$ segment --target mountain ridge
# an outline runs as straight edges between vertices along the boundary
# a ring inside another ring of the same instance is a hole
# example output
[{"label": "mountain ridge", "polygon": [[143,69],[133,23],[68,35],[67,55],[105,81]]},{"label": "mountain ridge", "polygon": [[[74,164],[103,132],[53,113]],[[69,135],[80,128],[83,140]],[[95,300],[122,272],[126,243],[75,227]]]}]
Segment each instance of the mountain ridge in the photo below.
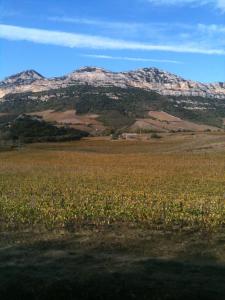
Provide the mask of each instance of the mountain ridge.
[{"label": "mountain ridge", "polygon": [[225,82],[205,83],[185,79],[177,75],[154,67],[142,68],[125,72],[114,72],[97,67],[91,66],[86,66],[60,77],[46,78],[36,71],[34,70],[27,70],[8,77],[1,81],[0,82],[0,101],[4,101],[4,95],[11,94],[29,92],[38,92],[64,88],[79,85],[89,85],[97,87],[102,86],[113,86],[121,88],[137,88],[149,91],[154,91],[162,95],[171,96],[192,96],[210,98],[225,99]]},{"label": "mountain ridge", "polygon": [[26,70],[12,75],[5,78],[4,80],[0,81],[0,86],[6,84],[4,85],[17,84],[21,83],[22,84],[31,82],[35,80],[41,79],[45,79],[43,78],[45,77],[36,71],[32,69],[28,70]]}]

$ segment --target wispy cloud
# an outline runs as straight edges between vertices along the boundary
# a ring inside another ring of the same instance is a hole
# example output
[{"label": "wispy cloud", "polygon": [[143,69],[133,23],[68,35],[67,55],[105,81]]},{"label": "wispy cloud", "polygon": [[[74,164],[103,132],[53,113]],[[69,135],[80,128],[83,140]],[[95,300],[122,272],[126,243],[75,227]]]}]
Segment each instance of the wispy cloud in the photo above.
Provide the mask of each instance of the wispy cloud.
[{"label": "wispy cloud", "polygon": [[[224,49],[225,43],[225,35],[224,37],[225,27],[223,24],[201,24],[170,22],[146,22],[148,23],[136,22],[109,21],[84,17],[78,17],[74,16],[67,17],[49,17],[48,20],[60,23],[70,23],[80,25],[85,25],[81,27],[86,31],[93,31],[93,27],[95,27],[95,32],[98,32],[98,36],[106,36],[115,37],[118,41],[118,38],[128,40],[138,40],[143,42],[147,41],[151,41],[151,44],[158,45],[184,45],[189,48],[211,49]],[[79,25],[77,28],[81,28]]]},{"label": "wispy cloud", "polygon": [[179,64],[183,64],[181,63],[183,62],[174,60],[160,59],[151,59],[147,58],[133,57],[128,57],[114,56],[99,54],[101,55],[89,54],[82,54],[83,57],[87,57],[99,59],[117,60],[126,61],[144,62],[148,62],[163,63],[168,63]]},{"label": "wispy cloud", "polygon": [[198,31],[200,31],[206,34],[224,34],[225,32],[225,25],[215,24],[208,24],[210,25],[202,24],[198,24],[197,27]]},{"label": "wispy cloud", "polygon": [[146,37],[159,37],[166,32],[177,30],[179,27],[179,30],[185,30],[190,29],[190,25],[176,22],[172,23],[162,22],[129,22],[114,20],[112,21],[101,19],[87,17],[69,16],[51,16],[46,18],[48,21],[60,23],[65,23],[77,25],[83,25],[87,28],[91,28],[95,27],[98,32],[102,32],[110,34],[115,34],[115,36],[120,36],[124,35],[126,36],[140,37],[140,35]]},{"label": "wispy cloud", "polygon": [[123,40],[91,35],[82,34],[76,33],[72,33],[57,31],[46,30],[34,28],[30,28],[0,24],[0,38],[10,40],[15,40],[30,41],[30,42],[68,47],[75,48],[109,49],[114,50],[130,50],[153,51],[158,51],[182,53],[190,53],[214,55],[225,55],[225,50],[220,48],[216,48],[200,47],[196,44],[189,44],[189,43],[181,45],[179,44],[155,44],[140,42]]},{"label": "wispy cloud", "polygon": [[176,5],[183,6],[187,5],[196,6],[201,6],[210,5],[216,8],[222,10],[220,11],[225,12],[225,0],[146,0],[149,2],[153,4],[158,6],[161,5],[173,6]]},{"label": "wispy cloud", "polygon": [[10,9],[10,10],[5,7],[4,3],[0,1],[0,21],[4,22],[3,21],[4,18],[13,17],[20,15],[20,12]]},{"label": "wispy cloud", "polygon": [[47,20],[56,22],[63,23],[79,24],[95,26],[102,27],[109,29],[121,29],[131,30],[143,27],[145,25],[141,23],[129,22],[108,21],[97,19],[89,18],[77,17],[57,16],[50,16],[52,17],[47,17]]}]

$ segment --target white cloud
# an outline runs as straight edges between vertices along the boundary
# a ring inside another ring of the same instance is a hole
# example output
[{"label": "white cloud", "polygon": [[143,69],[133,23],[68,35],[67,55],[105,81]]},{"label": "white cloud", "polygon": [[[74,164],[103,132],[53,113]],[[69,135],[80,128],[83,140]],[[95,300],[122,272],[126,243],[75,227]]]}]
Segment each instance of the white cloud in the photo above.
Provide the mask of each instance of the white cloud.
[{"label": "white cloud", "polygon": [[[49,17],[48,20],[56,22],[69,23],[80,25],[85,25],[85,29],[93,31],[93,27],[97,27],[95,29],[99,36],[108,36],[116,38],[120,37],[120,39],[131,40],[151,41],[151,44],[158,45],[188,45],[196,48],[205,49],[224,49],[225,43],[225,37],[224,33],[225,29],[225,25],[219,24],[198,24],[170,22],[152,22],[146,23],[114,21],[109,21],[98,19],[76,17],[67,17]],[[84,28],[79,26],[76,28]]]},{"label": "white cloud", "polygon": [[193,53],[213,55],[225,55],[225,50],[220,48],[200,47],[199,48],[198,43],[177,44],[159,44],[139,42],[133,41],[129,41],[98,36],[75,33],[70,33],[64,32],[22,27],[0,24],[0,38],[11,40],[15,40],[30,41],[30,42],[68,47],[75,48],[109,49],[114,50],[131,50],[154,51],[161,51],[183,53]]},{"label": "white cloud", "polygon": [[202,32],[206,34],[224,34],[225,32],[225,27],[224,25],[214,24],[208,24],[210,25],[202,24],[198,24],[197,26],[197,30]]},{"label": "white cloud", "polygon": [[46,18],[50,21],[58,22],[61,23],[65,23],[80,24],[94,26],[103,27],[109,29],[121,29],[131,30],[139,28],[143,26],[144,26],[144,24],[138,23],[119,22],[111,21],[106,21],[97,19],[87,18],[78,17],[56,16]]},{"label": "white cloud", "polygon": [[217,3],[217,7],[224,11],[225,11],[225,0],[217,0],[216,3]]},{"label": "white cloud", "polygon": [[134,61],[143,62],[147,62],[164,63],[169,63],[178,64],[182,64],[182,62],[174,60],[160,59],[152,59],[136,57],[122,57],[118,56],[102,55],[87,54],[83,54],[82,56],[87,57],[100,59],[117,60]]},{"label": "white cloud", "polygon": [[149,2],[155,5],[178,5],[182,6],[187,5],[198,6],[211,5],[218,9],[219,9],[224,12],[225,12],[225,0],[146,0]]}]

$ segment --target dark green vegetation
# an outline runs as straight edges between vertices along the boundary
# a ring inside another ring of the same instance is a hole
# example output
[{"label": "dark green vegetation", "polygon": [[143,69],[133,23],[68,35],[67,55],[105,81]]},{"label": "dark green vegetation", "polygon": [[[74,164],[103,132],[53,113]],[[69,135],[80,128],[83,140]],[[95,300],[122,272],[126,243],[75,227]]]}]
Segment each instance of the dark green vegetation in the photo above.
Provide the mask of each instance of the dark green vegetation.
[{"label": "dark green vegetation", "polygon": [[85,132],[81,131],[70,128],[63,127],[59,128],[42,120],[41,118],[24,115],[20,115],[11,122],[3,124],[0,128],[0,134],[1,132],[0,140],[5,141],[9,141],[29,143],[35,142],[54,141],[78,140],[89,135]]},{"label": "dark green vegetation", "polygon": [[[46,92],[17,94],[5,96],[5,101],[0,104],[0,113],[12,113],[17,114],[26,113],[51,109],[61,111],[69,109],[75,109],[79,115],[90,113],[96,113],[100,115],[100,120],[107,126],[113,129],[124,129],[134,123],[136,118],[143,118],[147,116],[149,110],[162,110],[176,116],[199,123],[222,127],[222,119],[225,118],[225,100],[221,100],[197,97],[176,97],[162,96],[154,92],[145,91],[137,88],[124,89],[115,87],[96,87],[86,85],[82,86],[74,86],[67,88],[55,90],[51,90]],[[193,105],[197,108],[195,109],[188,109]],[[202,107],[205,109],[201,110],[196,107]]]},{"label": "dark green vegetation", "polygon": [[[225,99],[208,98],[196,97],[178,97],[170,101],[172,105],[168,106],[167,112],[168,112],[177,116],[197,123],[210,125],[212,126],[223,127],[223,118],[225,118]],[[204,107],[204,110],[194,109],[186,109],[193,104],[197,106]],[[185,102],[184,106],[184,101],[191,101],[189,105]],[[177,106],[177,100],[179,104]]]}]

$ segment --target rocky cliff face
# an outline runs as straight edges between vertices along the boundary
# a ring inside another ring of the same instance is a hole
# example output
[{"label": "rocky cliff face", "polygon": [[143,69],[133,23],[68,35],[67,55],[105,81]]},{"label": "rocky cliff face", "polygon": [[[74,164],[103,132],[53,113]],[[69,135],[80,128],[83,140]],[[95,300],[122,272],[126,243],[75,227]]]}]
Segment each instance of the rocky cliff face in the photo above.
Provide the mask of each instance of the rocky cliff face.
[{"label": "rocky cliff face", "polygon": [[3,98],[6,94],[26,92],[30,91],[35,92],[68,87],[75,85],[84,85],[86,84],[94,86],[114,86],[124,88],[134,87],[146,90],[153,90],[163,95],[178,96],[199,96],[203,97],[225,99],[225,82],[219,83],[205,84],[198,82],[186,80],[176,75],[154,68],[145,68],[127,72],[111,72],[100,68],[92,67],[84,67],[82,68],[62,77],[47,79],[35,71],[31,70],[27,71],[11,76],[0,82],[0,98]]},{"label": "rocky cliff face", "polygon": [[[25,91],[35,91],[35,86],[37,81],[37,85],[40,86],[41,82],[45,80],[45,79],[42,75],[37,72],[33,70],[28,70],[11,76],[6,78],[2,81],[0,81],[0,98],[1,98],[5,95],[11,93],[17,93]],[[49,81],[47,80],[46,79],[46,83]]]},{"label": "rocky cliff face", "polygon": [[33,70],[28,70],[11,76],[6,78],[2,81],[0,81],[0,86],[1,88],[8,87],[12,87],[20,85],[32,84],[34,81],[44,79],[44,77],[40,74]]}]

